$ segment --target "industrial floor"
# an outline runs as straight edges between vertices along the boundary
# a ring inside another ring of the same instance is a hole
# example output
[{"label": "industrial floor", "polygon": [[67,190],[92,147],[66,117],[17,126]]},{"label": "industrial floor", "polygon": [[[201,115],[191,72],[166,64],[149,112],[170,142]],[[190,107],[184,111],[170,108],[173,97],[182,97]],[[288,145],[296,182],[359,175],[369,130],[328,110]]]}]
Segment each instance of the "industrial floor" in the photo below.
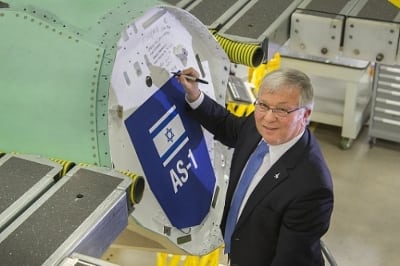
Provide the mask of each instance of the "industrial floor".
[{"label": "industrial floor", "polygon": [[[335,206],[330,229],[323,239],[339,266],[387,266],[400,265],[400,213],[399,209],[400,203],[400,144],[378,139],[375,145],[369,146],[368,125],[364,126],[359,135],[348,150],[342,150],[339,145],[341,139],[340,134],[340,128],[326,125],[319,124],[314,126],[316,135],[319,140],[334,180],[335,200]],[[157,262],[157,253],[134,249],[120,249],[111,247],[106,254],[107,260],[122,266],[160,266]],[[220,265],[225,265],[225,256],[220,256]]]}]

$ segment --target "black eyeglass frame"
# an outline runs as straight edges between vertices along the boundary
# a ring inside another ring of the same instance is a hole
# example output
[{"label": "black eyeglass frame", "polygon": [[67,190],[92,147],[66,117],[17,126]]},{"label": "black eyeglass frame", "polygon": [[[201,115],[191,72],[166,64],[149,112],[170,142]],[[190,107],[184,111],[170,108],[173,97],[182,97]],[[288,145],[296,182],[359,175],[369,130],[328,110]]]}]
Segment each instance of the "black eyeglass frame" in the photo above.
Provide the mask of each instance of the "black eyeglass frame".
[{"label": "black eyeglass frame", "polygon": [[290,110],[288,110],[281,108],[272,108],[269,106],[261,102],[260,102],[257,98],[253,104],[257,110],[257,106],[258,106],[263,110],[260,110],[264,113],[270,111],[276,115],[282,117],[287,117],[289,114],[299,110],[306,107],[302,106],[300,106]]}]

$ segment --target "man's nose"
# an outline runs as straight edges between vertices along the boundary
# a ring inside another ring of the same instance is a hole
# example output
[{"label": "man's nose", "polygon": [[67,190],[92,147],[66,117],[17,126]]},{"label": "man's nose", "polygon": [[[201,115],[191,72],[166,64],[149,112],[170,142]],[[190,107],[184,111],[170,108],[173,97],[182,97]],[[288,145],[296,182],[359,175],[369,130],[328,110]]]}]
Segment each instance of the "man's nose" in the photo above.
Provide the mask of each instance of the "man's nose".
[{"label": "man's nose", "polygon": [[276,120],[276,115],[273,111],[273,109],[270,109],[264,112],[264,114],[263,119],[268,121],[272,121]]}]

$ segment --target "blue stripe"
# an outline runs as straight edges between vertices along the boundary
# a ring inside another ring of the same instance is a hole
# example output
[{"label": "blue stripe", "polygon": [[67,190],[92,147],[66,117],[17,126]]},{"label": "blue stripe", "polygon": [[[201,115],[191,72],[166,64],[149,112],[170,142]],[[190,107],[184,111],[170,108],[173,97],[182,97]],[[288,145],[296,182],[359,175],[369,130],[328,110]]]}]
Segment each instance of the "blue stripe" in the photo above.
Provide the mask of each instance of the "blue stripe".
[{"label": "blue stripe", "polygon": [[173,120],[176,115],[178,115],[177,110],[176,112],[176,108],[169,116],[165,118],[162,122],[150,135],[153,140],[158,134],[159,133],[164,129],[169,122]]},{"label": "blue stripe", "polygon": [[166,162],[165,161],[175,150],[184,140],[187,136],[186,132],[184,132],[170,147],[164,154],[161,158],[162,162]]}]

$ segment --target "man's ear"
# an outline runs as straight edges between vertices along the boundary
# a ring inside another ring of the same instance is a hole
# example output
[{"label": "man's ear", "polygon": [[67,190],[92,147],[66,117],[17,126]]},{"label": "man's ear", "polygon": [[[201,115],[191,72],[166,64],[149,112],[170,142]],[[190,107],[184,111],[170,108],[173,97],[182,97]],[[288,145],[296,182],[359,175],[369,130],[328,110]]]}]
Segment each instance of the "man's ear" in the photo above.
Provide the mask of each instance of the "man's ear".
[{"label": "man's ear", "polygon": [[312,110],[308,108],[304,108],[303,114],[304,122],[305,120],[305,125],[308,125],[310,121],[310,115],[311,117]]}]

